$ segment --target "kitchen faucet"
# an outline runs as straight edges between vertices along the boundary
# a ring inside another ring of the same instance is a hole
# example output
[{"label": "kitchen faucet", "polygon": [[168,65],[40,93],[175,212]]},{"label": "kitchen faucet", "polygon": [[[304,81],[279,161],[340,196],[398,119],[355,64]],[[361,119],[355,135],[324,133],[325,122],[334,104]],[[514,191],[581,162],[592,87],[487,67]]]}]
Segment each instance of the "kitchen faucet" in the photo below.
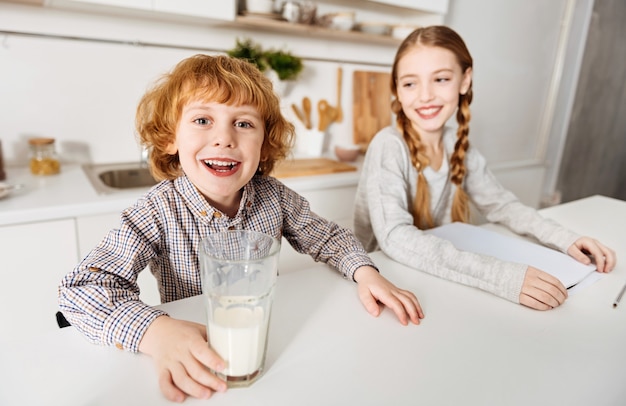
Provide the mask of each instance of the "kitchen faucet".
[{"label": "kitchen faucet", "polygon": [[141,154],[140,163],[140,167],[148,167],[148,162],[150,154],[150,151],[148,147],[142,147]]}]

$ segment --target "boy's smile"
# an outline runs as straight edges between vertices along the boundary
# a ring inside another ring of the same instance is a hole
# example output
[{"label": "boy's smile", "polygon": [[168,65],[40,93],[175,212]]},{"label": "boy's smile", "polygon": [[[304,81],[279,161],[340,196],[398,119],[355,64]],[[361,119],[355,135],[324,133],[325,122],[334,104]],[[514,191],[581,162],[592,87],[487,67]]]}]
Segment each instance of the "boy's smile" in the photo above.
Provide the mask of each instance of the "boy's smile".
[{"label": "boy's smile", "polygon": [[227,160],[205,160],[204,162],[207,166],[211,172],[212,171],[215,176],[228,176],[230,175],[239,168],[239,162]]},{"label": "boy's smile", "polygon": [[171,154],[178,153],[181,166],[187,176],[212,206],[230,216],[234,216],[238,209],[242,189],[256,173],[259,166],[261,149],[264,137],[264,122],[255,107],[248,105],[237,106],[211,102],[192,101],[184,107],[177,128],[175,141],[168,146],[167,152]]}]

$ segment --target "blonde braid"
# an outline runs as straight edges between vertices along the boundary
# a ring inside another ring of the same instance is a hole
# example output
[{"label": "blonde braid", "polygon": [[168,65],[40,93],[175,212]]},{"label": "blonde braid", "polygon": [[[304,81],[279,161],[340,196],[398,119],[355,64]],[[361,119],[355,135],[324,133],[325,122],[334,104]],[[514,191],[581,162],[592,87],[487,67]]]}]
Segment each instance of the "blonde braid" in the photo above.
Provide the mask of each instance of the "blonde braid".
[{"label": "blonde braid", "polygon": [[409,154],[413,165],[416,169],[418,173],[417,182],[417,192],[413,203],[412,212],[414,219],[414,225],[421,229],[428,229],[434,227],[434,223],[430,208],[430,196],[428,184],[423,174],[423,169],[427,167],[430,163],[429,159],[422,151],[422,143],[418,132],[412,127],[411,123],[402,110],[399,102],[396,98],[392,103],[392,110],[396,114],[397,125],[401,132],[409,150]]},{"label": "blonde braid", "polygon": [[471,87],[466,94],[460,96],[457,114],[458,129],[457,132],[457,140],[455,144],[455,149],[450,160],[450,180],[457,186],[453,201],[451,213],[452,221],[469,222],[469,208],[468,197],[463,188],[463,181],[467,171],[464,162],[466,153],[469,147],[469,142],[468,138],[469,132],[469,121],[471,116],[469,107],[472,97]]}]

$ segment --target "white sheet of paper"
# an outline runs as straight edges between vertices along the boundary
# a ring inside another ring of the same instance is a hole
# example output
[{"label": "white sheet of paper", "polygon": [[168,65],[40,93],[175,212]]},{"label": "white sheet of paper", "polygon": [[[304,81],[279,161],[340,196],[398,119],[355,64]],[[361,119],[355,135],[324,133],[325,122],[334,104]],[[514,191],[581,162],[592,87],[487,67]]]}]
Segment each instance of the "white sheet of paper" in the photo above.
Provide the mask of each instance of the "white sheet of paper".
[{"label": "white sheet of paper", "polygon": [[505,261],[530,265],[551,274],[560,280],[566,288],[570,288],[585,280],[585,286],[594,282],[598,279],[595,265],[584,265],[568,255],[541,245],[522,239],[508,236],[470,224],[456,222],[431,229],[424,232],[450,241],[457,249],[492,256]]}]

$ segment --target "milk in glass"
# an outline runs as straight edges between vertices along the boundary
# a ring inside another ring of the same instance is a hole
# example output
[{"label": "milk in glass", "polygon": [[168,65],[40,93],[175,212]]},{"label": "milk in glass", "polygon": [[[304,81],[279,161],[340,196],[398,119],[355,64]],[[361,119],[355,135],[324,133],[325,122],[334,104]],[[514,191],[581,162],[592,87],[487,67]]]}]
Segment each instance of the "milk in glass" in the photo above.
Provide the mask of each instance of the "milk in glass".
[{"label": "milk in glass", "polygon": [[[208,321],[209,344],[226,362],[226,368],[221,372],[231,377],[239,377],[253,374],[261,368],[265,351],[268,324],[262,306],[233,306],[228,308],[220,307],[215,309],[213,319]],[[231,298],[231,302],[236,301]]]}]

